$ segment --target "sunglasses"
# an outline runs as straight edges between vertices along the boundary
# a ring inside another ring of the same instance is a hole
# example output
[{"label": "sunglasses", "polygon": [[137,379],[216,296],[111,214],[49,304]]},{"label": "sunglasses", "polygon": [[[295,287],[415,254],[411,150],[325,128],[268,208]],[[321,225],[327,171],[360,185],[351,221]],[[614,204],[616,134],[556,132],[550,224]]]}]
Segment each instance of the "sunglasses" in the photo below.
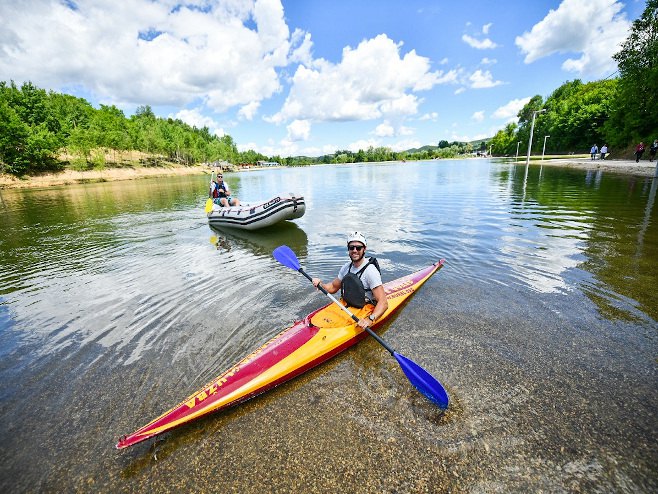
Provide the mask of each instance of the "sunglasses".
[{"label": "sunglasses", "polygon": [[356,245],[349,245],[348,248],[349,251],[353,250],[360,251],[364,249],[365,247],[361,245],[362,246]]}]

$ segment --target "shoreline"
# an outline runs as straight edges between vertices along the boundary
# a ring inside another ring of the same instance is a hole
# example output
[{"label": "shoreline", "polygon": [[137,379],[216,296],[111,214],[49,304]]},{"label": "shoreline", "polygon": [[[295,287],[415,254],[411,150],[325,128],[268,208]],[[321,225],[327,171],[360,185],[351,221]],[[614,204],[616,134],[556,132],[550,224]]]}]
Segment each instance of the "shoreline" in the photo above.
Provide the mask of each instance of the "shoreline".
[{"label": "shoreline", "polygon": [[[6,174],[0,174],[0,189],[33,188],[91,183],[141,179],[154,177],[192,175],[210,175],[212,169],[202,165],[193,166],[135,167],[107,168],[103,170],[96,170],[76,171],[68,169],[60,172],[46,173],[25,178],[19,178]],[[637,163],[633,160],[592,160],[588,158],[552,158],[541,160],[534,159],[530,161],[530,165],[541,166],[553,166],[576,169],[591,170],[645,177],[652,177],[657,176],[658,169],[656,163],[644,159]],[[260,167],[254,167],[243,171],[248,171],[265,168]],[[524,164],[523,160],[516,162],[520,165]]]},{"label": "shoreline", "polygon": [[[552,166],[585,170],[593,170],[628,175],[646,177],[651,177],[658,176],[658,169],[655,161],[651,162],[647,159],[641,160],[637,163],[633,160],[616,159],[598,160],[592,160],[589,158],[556,158],[541,160],[531,160],[529,165]],[[524,164],[524,162],[519,162],[519,164]]]},{"label": "shoreline", "polygon": [[45,173],[24,178],[18,178],[8,174],[0,174],[0,189],[35,188],[40,188],[53,186],[72,185],[88,183],[109,182],[157,177],[210,174],[212,170],[206,166],[196,165],[192,166],[138,167],[107,168],[102,170],[92,170],[78,171],[67,169],[59,172]]}]

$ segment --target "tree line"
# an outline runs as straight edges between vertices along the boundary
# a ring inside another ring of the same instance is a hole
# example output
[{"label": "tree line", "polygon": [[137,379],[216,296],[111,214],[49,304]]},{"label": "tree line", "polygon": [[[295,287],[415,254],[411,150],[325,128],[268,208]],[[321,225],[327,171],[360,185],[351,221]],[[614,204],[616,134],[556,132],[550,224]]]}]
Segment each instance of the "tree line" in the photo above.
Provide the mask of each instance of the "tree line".
[{"label": "tree line", "polygon": [[[101,105],[97,110],[84,99],[37,88],[30,82],[23,83],[20,87],[11,82],[0,82],[0,163],[1,171],[17,175],[32,172],[61,169],[66,164],[58,157],[64,152],[71,157],[71,163],[81,167],[102,165],[106,149],[116,152],[136,150],[183,164],[220,160],[235,162],[243,158],[231,136],[227,135],[220,137],[211,134],[207,127],[199,129],[176,119],[156,117],[149,106],[140,106],[129,119],[116,106]],[[257,159],[266,159],[261,155],[254,153]]]},{"label": "tree line", "polygon": [[613,57],[618,65],[619,77],[584,83],[578,79],[564,83],[544,100],[540,95],[534,96],[518,113],[518,123],[510,123],[493,137],[490,143],[494,155],[515,155],[518,149],[522,155],[526,152],[532,125],[533,113],[536,117],[532,147],[533,154],[542,151],[545,141],[547,153],[557,154],[576,153],[587,153],[594,144],[601,146],[606,143],[614,156],[631,155],[635,144],[641,141],[651,142],[658,137],[658,118],[656,114],[658,107],[658,0],[649,0],[641,17],[632,23],[631,33]]}]

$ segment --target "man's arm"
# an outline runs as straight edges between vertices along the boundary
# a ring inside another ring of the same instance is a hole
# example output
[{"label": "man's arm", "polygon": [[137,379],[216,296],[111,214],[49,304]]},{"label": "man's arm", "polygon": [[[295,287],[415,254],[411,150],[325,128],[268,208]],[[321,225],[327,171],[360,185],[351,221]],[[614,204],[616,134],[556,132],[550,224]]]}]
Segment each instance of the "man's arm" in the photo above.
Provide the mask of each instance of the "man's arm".
[{"label": "man's arm", "polygon": [[321,286],[329,293],[334,294],[340,289],[341,285],[341,280],[338,278],[336,278],[329,283],[323,284],[319,278],[313,278],[312,282],[314,286],[319,287],[317,286]]}]

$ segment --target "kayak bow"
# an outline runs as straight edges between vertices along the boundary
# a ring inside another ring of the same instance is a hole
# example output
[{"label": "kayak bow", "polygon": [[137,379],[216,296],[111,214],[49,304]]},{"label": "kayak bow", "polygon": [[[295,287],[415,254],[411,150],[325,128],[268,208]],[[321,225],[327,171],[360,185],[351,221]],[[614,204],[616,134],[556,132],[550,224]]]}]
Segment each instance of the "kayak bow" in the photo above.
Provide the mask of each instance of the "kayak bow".
[{"label": "kayak bow", "polygon": [[[366,332],[358,326],[335,304],[329,303],[287,328],[179,404],[131,434],[121,437],[116,445],[117,449],[122,449],[140,442],[212,412],[220,410],[244,401],[293,378],[329,359],[367,336]],[[431,276],[444,265],[444,259],[423,269],[383,285],[388,301],[388,309],[377,321],[374,327],[378,327],[392,314]],[[354,314],[359,318],[371,313],[372,304],[360,309],[354,309]]]}]

